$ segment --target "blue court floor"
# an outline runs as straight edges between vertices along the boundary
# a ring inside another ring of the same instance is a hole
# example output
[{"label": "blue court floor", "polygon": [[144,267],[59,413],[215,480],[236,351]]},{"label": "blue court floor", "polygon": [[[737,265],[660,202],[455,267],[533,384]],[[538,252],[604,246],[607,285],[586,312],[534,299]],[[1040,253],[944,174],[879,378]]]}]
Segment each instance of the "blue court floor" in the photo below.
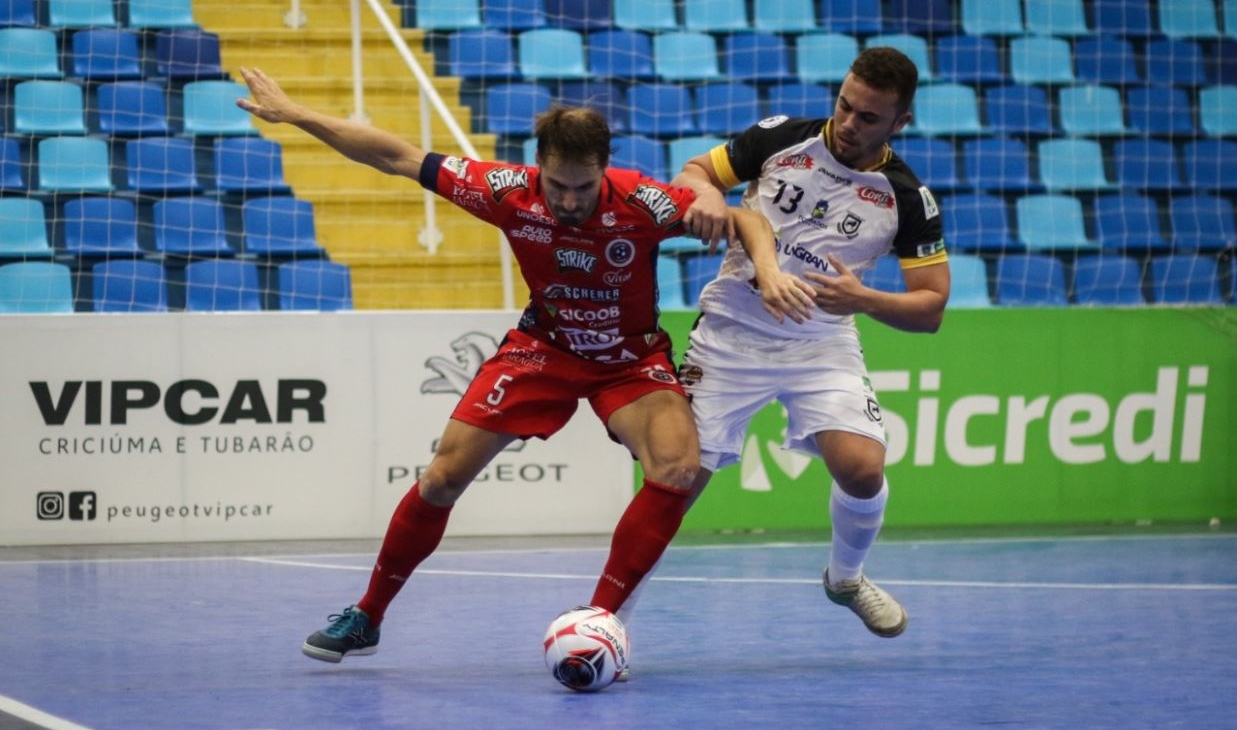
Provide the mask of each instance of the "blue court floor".
[{"label": "blue court floor", "polygon": [[882,538],[867,564],[868,574],[902,600],[911,615],[908,631],[896,640],[872,637],[851,613],[827,602],[818,581],[828,545],[767,537],[676,541],[631,622],[633,679],[588,696],[561,688],[543,667],[539,642],[557,612],[588,599],[605,554],[604,538],[447,541],[411,580],[386,617],[380,653],[330,666],[301,656],[301,641],[362,592],[377,543],[271,544],[73,548],[0,548],[0,730],[270,730],[579,728],[583,730],[810,728],[1122,728],[1237,728],[1237,536],[1229,532],[1054,537]]}]

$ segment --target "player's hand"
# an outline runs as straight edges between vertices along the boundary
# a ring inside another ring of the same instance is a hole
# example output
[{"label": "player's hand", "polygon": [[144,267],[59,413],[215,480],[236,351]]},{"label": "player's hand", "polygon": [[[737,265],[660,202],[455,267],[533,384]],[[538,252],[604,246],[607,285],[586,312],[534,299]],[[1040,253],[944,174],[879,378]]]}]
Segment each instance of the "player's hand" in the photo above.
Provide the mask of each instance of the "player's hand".
[{"label": "player's hand", "polygon": [[814,299],[815,289],[808,283],[796,276],[779,270],[770,276],[758,278],[758,283],[764,308],[781,324],[787,316],[793,321],[800,324],[811,318],[815,305]]},{"label": "player's hand", "polygon": [[815,272],[808,272],[803,275],[814,284],[814,303],[826,312],[836,315],[849,315],[861,312],[867,289],[855,274],[848,269],[834,254],[828,254],[827,259],[831,267],[837,274],[832,276]]},{"label": "player's hand", "polygon": [[714,188],[700,192],[685,214],[683,220],[688,233],[693,236],[701,239],[702,244],[708,244],[708,253],[716,253],[721,240],[729,241],[734,239],[735,231],[724,196]]},{"label": "player's hand", "polygon": [[259,69],[250,69],[241,67],[239,71],[253,99],[238,98],[236,102],[237,106],[267,122],[278,123],[290,121],[297,107],[277,83]]}]

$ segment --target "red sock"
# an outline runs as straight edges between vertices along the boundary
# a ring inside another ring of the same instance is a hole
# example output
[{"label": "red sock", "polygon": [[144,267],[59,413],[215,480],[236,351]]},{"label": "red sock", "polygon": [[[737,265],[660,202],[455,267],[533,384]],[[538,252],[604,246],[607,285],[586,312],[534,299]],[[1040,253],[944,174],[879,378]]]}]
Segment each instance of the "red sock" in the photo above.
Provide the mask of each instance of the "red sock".
[{"label": "red sock", "polygon": [[590,603],[614,613],[620,608],[643,578],[656,564],[678,530],[687,507],[687,493],[645,479],[642,488],[634,497],[615,528],[609,557]]},{"label": "red sock", "polygon": [[391,519],[374,567],[366,593],[356,605],[369,616],[372,626],[380,624],[388,606],[402,588],[414,569],[438,547],[445,530],[451,508],[437,506],[425,501],[420,494],[418,481],[409,491],[397,507]]}]

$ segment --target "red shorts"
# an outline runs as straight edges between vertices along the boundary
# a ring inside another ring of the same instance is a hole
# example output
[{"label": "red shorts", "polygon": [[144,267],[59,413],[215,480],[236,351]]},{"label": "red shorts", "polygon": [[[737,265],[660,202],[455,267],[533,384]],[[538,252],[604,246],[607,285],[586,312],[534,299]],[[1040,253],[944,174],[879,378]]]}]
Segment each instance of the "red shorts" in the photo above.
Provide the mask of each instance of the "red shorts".
[{"label": "red shorts", "polygon": [[670,389],[686,398],[668,353],[661,353],[625,364],[593,362],[561,350],[517,330],[511,330],[495,355],[481,365],[452,415],[456,419],[492,432],[511,434],[523,438],[547,438],[564,426],[576,411],[580,399],[586,398],[603,423],[618,409],[651,392]]}]

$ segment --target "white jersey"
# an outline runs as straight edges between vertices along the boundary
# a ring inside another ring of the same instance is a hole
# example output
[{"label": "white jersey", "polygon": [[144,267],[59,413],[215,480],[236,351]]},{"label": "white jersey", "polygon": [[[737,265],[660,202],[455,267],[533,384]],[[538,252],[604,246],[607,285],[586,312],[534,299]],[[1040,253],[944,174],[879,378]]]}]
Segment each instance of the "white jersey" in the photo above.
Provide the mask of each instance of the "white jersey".
[{"label": "white jersey", "polygon": [[[939,210],[931,193],[900,158],[889,150],[880,164],[870,171],[856,171],[836,161],[825,141],[831,121],[781,117],[765,119],[711,152],[711,158],[720,180],[729,187],[749,181],[743,205],[763,214],[776,232],[780,269],[798,276],[810,271],[833,275],[826,255],[834,254],[857,276],[873,266],[877,259],[894,249],[906,269],[946,261]],[[701,311],[731,319],[774,335],[795,339],[820,339],[854,327],[853,315],[833,315],[817,310],[812,319],[798,325],[788,318],[780,326],[764,308],[754,278],[754,265],[740,245],[727,250],[718,277],[704,288],[700,298]]]}]

